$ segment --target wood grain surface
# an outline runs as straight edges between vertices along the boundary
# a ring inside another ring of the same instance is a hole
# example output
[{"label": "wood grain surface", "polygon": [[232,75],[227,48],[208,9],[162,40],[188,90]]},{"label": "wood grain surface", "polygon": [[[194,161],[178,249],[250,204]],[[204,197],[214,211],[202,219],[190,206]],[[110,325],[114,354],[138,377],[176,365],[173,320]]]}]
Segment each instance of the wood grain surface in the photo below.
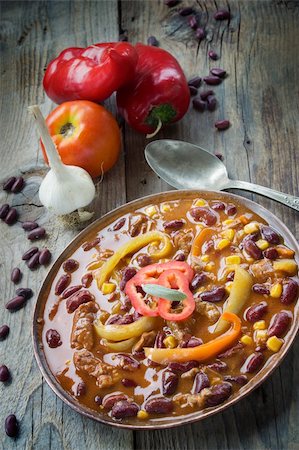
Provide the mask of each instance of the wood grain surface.
[{"label": "wood grain surface", "polygon": [[[256,182],[298,196],[299,76],[299,1],[183,1],[182,5],[194,6],[200,23],[207,31],[206,39],[199,43],[184,18],[178,15],[178,7],[168,9],[162,1],[111,1],[0,1],[0,68],[1,72],[0,95],[1,108],[0,149],[0,182],[11,175],[23,174],[27,182],[25,190],[17,196],[0,191],[0,204],[7,202],[17,207],[21,220],[34,219],[47,228],[47,239],[40,244],[49,246],[55,258],[80,228],[48,214],[40,204],[37,196],[38,186],[45,170],[32,120],[26,109],[30,104],[39,104],[45,115],[55,107],[42,90],[43,73],[48,62],[67,46],[83,46],[102,41],[115,41],[124,30],[132,42],[146,42],[148,36],[155,35],[162,46],[178,58],[188,76],[207,75],[211,67],[221,66],[229,73],[224,82],[215,88],[218,106],[215,112],[199,113],[191,109],[182,121],[161,131],[158,138],[177,138],[197,143],[212,152],[220,151],[232,178]],[[283,363],[268,380],[248,397],[223,413],[201,422],[167,431],[135,432],[120,430],[98,424],[77,414],[58,399],[43,380],[34,359],[31,340],[31,332],[34,297],[21,311],[11,314],[4,308],[5,302],[14,295],[15,288],[9,280],[11,269],[18,265],[23,271],[22,286],[30,286],[36,294],[48,269],[41,268],[31,273],[21,261],[21,255],[30,246],[19,222],[11,228],[0,222],[0,283],[1,289],[0,322],[8,324],[11,329],[9,337],[0,344],[0,363],[8,365],[12,374],[12,381],[0,387],[0,440],[2,449],[108,449],[171,449],[184,450],[203,449],[298,450],[298,397],[299,347],[297,340]],[[144,195],[170,188],[156,176],[146,164],[143,151],[147,139],[128,128],[118,116],[123,132],[123,152],[118,163],[97,186],[97,196],[93,206],[97,217],[125,202]],[[258,196],[251,196],[258,202],[268,208],[284,221],[295,235],[299,236],[298,216],[293,210]],[[18,439],[10,439],[4,432],[4,420],[9,413],[15,413],[20,423],[20,433]],[[221,7],[231,9],[231,21],[215,22],[212,14]],[[232,122],[230,129],[222,133],[215,131],[214,122],[225,117]],[[208,52],[211,48],[220,54],[220,61],[209,61]],[[116,114],[115,102],[113,98],[106,102],[106,107]]]}]

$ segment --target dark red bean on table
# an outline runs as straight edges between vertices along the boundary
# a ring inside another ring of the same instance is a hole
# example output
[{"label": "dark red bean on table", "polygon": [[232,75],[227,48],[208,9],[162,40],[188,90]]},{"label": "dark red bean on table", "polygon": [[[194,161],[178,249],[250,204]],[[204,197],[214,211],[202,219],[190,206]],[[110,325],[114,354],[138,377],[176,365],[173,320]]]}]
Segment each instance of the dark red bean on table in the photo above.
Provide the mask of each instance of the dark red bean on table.
[{"label": "dark red bean on table", "polygon": [[219,77],[212,75],[210,75],[203,78],[206,84],[211,85],[218,85],[222,83],[222,79]]},{"label": "dark red bean on table", "polygon": [[145,254],[141,254],[137,256],[137,262],[140,267],[144,267],[151,264],[152,262],[151,257],[149,255]]},{"label": "dark red bean on table", "polygon": [[1,382],[5,382],[9,380],[10,378],[10,372],[7,366],[5,365],[1,365],[0,368],[0,380]]},{"label": "dark red bean on table", "polygon": [[15,311],[20,309],[26,305],[27,300],[25,297],[18,295],[10,300],[6,303],[5,308],[10,311]]},{"label": "dark red bean on table", "polygon": [[245,315],[245,319],[250,322],[255,322],[259,320],[266,314],[268,310],[268,306],[266,302],[261,302],[261,303],[251,306],[250,308],[246,310]]},{"label": "dark red bean on table", "polygon": [[210,386],[210,382],[208,377],[206,373],[202,371],[200,371],[200,372],[196,374],[194,380],[193,385],[191,391],[192,394],[199,394],[203,389],[208,387]]},{"label": "dark red bean on table", "polygon": [[9,204],[3,204],[0,209],[0,217],[3,221],[5,219],[8,213],[10,208]]},{"label": "dark red bean on table", "polygon": [[118,41],[122,42],[126,42],[128,41],[128,37],[126,33],[123,33],[119,35]]},{"label": "dark red bean on table", "polygon": [[45,228],[41,227],[37,227],[28,233],[27,238],[30,240],[37,240],[43,238],[45,236],[46,232]]},{"label": "dark red bean on table", "polygon": [[137,385],[137,384],[134,380],[127,378],[123,378],[121,381],[121,382],[123,386],[128,388],[131,387],[136,387]]},{"label": "dark red bean on table", "polygon": [[218,405],[222,403],[229,398],[232,392],[232,386],[231,384],[227,382],[223,382],[212,386],[210,389],[210,393],[206,399],[204,404],[208,407],[210,407]]},{"label": "dark red bean on table", "polygon": [[22,228],[26,231],[32,231],[34,229],[38,228],[39,225],[36,222],[32,221],[26,221],[22,223]]},{"label": "dark red bean on table", "polygon": [[198,97],[195,97],[192,101],[193,108],[198,111],[203,112],[206,108],[206,102],[202,100]]},{"label": "dark red bean on table", "polygon": [[190,210],[190,215],[197,221],[201,221],[205,223],[208,226],[214,225],[217,221],[217,217],[215,213],[207,208],[203,207],[195,207]]},{"label": "dark red bean on table", "polygon": [[169,413],[173,411],[173,403],[171,399],[164,397],[156,397],[151,399],[147,400],[144,406],[145,411],[152,414],[152,413],[159,414],[164,414]]},{"label": "dark red bean on table", "polygon": [[192,96],[196,96],[198,91],[197,88],[191,85],[189,85],[189,89],[191,97]]},{"label": "dark red bean on table", "polygon": [[16,193],[20,192],[23,189],[24,185],[24,181],[23,177],[17,177],[12,187],[11,188],[11,192]]},{"label": "dark red bean on table", "polygon": [[215,156],[222,161],[223,161],[224,157],[222,153],[218,152],[215,152]]},{"label": "dark red bean on table", "polygon": [[46,340],[50,348],[56,348],[62,345],[62,343],[60,335],[58,331],[54,329],[48,329],[46,333]]},{"label": "dark red bean on table", "polygon": [[34,254],[38,252],[38,247],[32,247],[26,251],[22,256],[22,260],[29,260]]},{"label": "dark red bean on table", "polygon": [[79,382],[76,389],[76,396],[79,397],[80,397],[86,394],[87,390],[86,385],[84,382]]},{"label": "dark red bean on table", "polygon": [[10,414],[10,415],[6,417],[5,422],[5,430],[6,434],[10,437],[16,437],[18,433],[19,429],[18,422],[15,415],[14,414]]},{"label": "dark red bean on table", "polygon": [[268,226],[262,226],[261,229],[261,233],[263,238],[268,242],[275,245],[280,243],[280,237],[279,235],[272,227]]},{"label": "dark red bean on table", "polygon": [[262,353],[258,352],[251,354],[247,359],[245,363],[245,372],[252,373],[256,372],[262,365],[264,361],[264,356]]},{"label": "dark red bean on table", "polygon": [[155,46],[158,47],[159,45],[159,43],[155,36],[149,36],[147,40],[147,44],[151,46]]},{"label": "dark red bean on table", "polygon": [[213,111],[215,110],[217,105],[217,101],[215,97],[211,96],[208,96],[207,101],[207,108],[209,111]]},{"label": "dark red bean on table", "polygon": [[208,53],[209,58],[215,61],[216,60],[218,59],[218,56],[216,52],[212,50],[211,49]]},{"label": "dark red bean on table", "polygon": [[16,180],[16,176],[15,178],[14,176],[9,178],[4,182],[3,186],[3,190],[10,191]]},{"label": "dark red bean on table", "polygon": [[164,0],[164,4],[169,7],[172,7],[177,5],[182,1],[180,0]]},{"label": "dark red bean on table", "polygon": [[254,241],[250,240],[245,240],[247,241],[243,241],[243,247],[247,254],[256,260],[258,260],[262,258],[262,252],[258,246],[256,245]]},{"label": "dark red bean on table", "polygon": [[186,7],[179,10],[179,15],[183,16],[187,16],[193,13],[193,8],[191,7]]},{"label": "dark red bean on table", "polygon": [[211,74],[218,77],[223,78],[225,77],[226,73],[226,71],[220,68],[212,68],[210,71]]},{"label": "dark red bean on table", "polygon": [[19,288],[16,290],[16,294],[19,296],[23,296],[26,300],[30,299],[33,295],[33,292],[31,288]]},{"label": "dark red bean on table", "polygon": [[195,34],[196,38],[200,40],[204,39],[204,38],[206,34],[205,30],[203,28],[199,27],[197,29],[196,27]]},{"label": "dark red bean on table", "polygon": [[233,376],[227,375],[229,376],[224,376],[224,381],[233,382],[234,382],[242,386],[246,384],[248,381],[248,379],[246,375]]},{"label": "dark red bean on table", "polygon": [[15,223],[18,217],[18,213],[16,209],[14,208],[10,208],[4,220],[6,224],[11,225]]},{"label": "dark red bean on table", "polygon": [[5,325],[0,326],[0,339],[1,341],[5,339],[6,339],[7,335],[8,336],[10,329],[8,325],[4,324]]},{"label": "dark red bean on table", "polygon": [[65,299],[69,298],[69,297],[82,288],[82,285],[74,285],[76,286],[71,286],[65,289],[62,294],[62,298]]},{"label": "dark red bean on table", "polygon": [[205,101],[209,96],[214,95],[214,91],[212,90],[207,90],[200,93],[200,98]]},{"label": "dark red bean on table", "polygon": [[81,279],[82,286],[86,288],[89,288],[91,285],[93,280],[93,276],[91,272],[87,272],[89,273],[84,274]]},{"label": "dark red bean on table", "polygon": [[286,283],[283,286],[282,294],[280,298],[281,303],[288,305],[295,301],[298,296],[298,284],[295,280],[291,279],[288,279]]},{"label": "dark red bean on table", "polygon": [[114,392],[116,393],[112,393],[105,395],[103,399],[102,398],[102,403],[103,407],[107,410],[111,410],[114,404],[120,401],[124,400],[128,400],[128,396],[123,393],[119,392]]},{"label": "dark red bean on table", "polygon": [[40,252],[38,252],[32,255],[30,259],[27,260],[26,263],[29,269],[32,270],[36,268],[39,264],[39,260]]},{"label": "dark red bean on table", "polygon": [[198,88],[201,84],[202,80],[201,77],[197,76],[195,77],[194,77],[189,80],[188,81],[188,85],[191,86],[195,86],[193,87]]},{"label": "dark red bean on table", "polygon": [[11,273],[11,281],[16,284],[20,281],[22,277],[22,273],[19,268],[14,268]]},{"label": "dark red bean on table", "polygon": [[126,400],[121,400],[123,401],[116,402],[113,406],[111,412],[112,417],[116,418],[117,419],[122,419],[128,417],[135,417],[137,414],[139,410],[139,406],[134,402],[130,402]]},{"label": "dark red bean on table", "polygon": [[219,286],[209,291],[202,292],[200,295],[201,300],[214,303],[215,302],[219,302],[223,300],[226,294],[226,291],[224,287]]},{"label": "dark red bean on table", "polygon": [[87,290],[81,290],[76,292],[67,299],[66,304],[66,308],[68,313],[73,313],[81,304],[86,303],[87,303],[94,300],[94,296]]},{"label": "dark red bean on table", "polygon": [[273,318],[267,331],[267,333],[268,337],[275,336],[279,338],[284,336],[290,325],[292,319],[291,314],[286,311],[279,311]]},{"label": "dark red bean on table", "polygon": [[178,220],[173,220],[164,222],[163,225],[164,229],[174,230],[175,231],[180,229],[184,226],[185,222],[183,219],[176,219]]},{"label": "dark red bean on table", "polygon": [[132,277],[136,275],[137,271],[134,267],[127,267],[123,270],[122,274],[122,278],[119,286],[121,291],[123,291],[125,288],[126,284]]},{"label": "dark red bean on table", "polygon": [[226,20],[230,19],[231,16],[229,11],[227,10],[217,10],[219,11],[215,12],[214,17],[215,20]]},{"label": "dark red bean on table", "polygon": [[62,292],[67,288],[71,281],[71,275],[69,274],[63,274],[58,280],[55,287],[55,295],[61,295]]},{"label": "dark red bean on table", "polygon": [[[192,16],[188,18],[188,22],[189,26],[193,29],[196,29],[198,25],[197,20],[195,16]],[[197,85],[196,87],[198,87]]]},{"label": "dark red bean on table", "polygon": [[194,292],[197,289],[204,284],[207,279],[207,276],[202,272],[196,272],[194,276],[190,283],[190,290]]},{"label": "dark red bean on table", "polygon": [[117,231],[121,229],[124,225],[126,221],[126,218],[124,217],[120,219],[114,224],[114,225],[112,229],[114,230],[112,231]]},{"label": "dark red bean on table", "polygon": [[66,272],[72,273],[78,269],[79,267],[79,262],[74,259],[67,259],[63,264],[63,270]]},{"label": "dark red bean on table", "polygon": [[51,253],[49,249],[45,248],[41,250],[39,254],[39,264],[43,265],[47,265],[49,262],[51,258]]},{"label": "dark red bean on table", "polygon": [[268,259],[272,260],[276,260],[277,259],[279,255],[278,256],[278,251],[273,247],[274,248],[269,248],[264,250],[263,252],[263,256]]},{"label": "dark red bean on table", "polygon": [[230,126],[230,122],[227,120],[218,120],[220,121],[215,122],[215,127],[220,131],[222,131],[228,129]]},{"label": "dark red bean on table", "polygon": [[169,370],[164,370],[162,376],[162,391],[163,395],[173,395],[176,390],[178,385],[179,379],[178,374],[173,372]]}]

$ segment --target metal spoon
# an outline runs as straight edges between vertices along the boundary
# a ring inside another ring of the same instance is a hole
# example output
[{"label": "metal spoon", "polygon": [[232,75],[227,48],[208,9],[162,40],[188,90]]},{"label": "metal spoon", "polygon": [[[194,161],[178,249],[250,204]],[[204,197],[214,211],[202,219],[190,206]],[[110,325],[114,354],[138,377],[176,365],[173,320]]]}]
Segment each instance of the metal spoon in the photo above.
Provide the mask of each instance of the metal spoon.
[{"label": "metal spoon", "polygon": [[245,190],[260,194],[264,196],[277,201],[298,211],[299,211],[299,197],[288,195],[272,189],[248,182],[229,179],[225,165],[215,156],[198,146],[184,141],[163,139],[153,141],[146,146],[145,151],[145,156],[148,163],[155,173],[169,184],[178,189],[203,189],[214,190],[237,189]]}]

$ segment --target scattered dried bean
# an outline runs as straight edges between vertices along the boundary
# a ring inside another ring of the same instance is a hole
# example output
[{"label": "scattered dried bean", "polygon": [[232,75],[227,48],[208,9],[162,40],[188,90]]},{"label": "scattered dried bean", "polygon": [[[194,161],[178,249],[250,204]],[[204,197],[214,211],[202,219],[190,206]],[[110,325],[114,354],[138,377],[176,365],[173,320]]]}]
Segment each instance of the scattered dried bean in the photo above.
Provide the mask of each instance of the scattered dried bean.
[{"label": "scattered dried bean", "polygon": [[206,103],[198,97],[195,97],[192,101],[193,108],[197,110],[198,111],[202,112],[204,111],[206,107]]},{"label": "scattered dried bean", "polygon": [[17,177],[12,187],[11,188],[11,192],[16,193],[20,192],[23,189],[24,185],[24,181],[23,177]]},{"label": "scattered dried bean", "polygon": [[188,18],[188,23],[191,28],[195,30],[196,29],[198,25],[197,20],[195,16],[192,16]]},{"label": "scattered dried bean", "polygon": [[213,111],[215,110],[217,105],[217,101],[215,97],[211,96],[208,96],[207,101],[207,108],[209,111]]},{"label": "scattered dried bean", "polygon": [[197,88],[191,85],[189,85],[189,87],[190,95],[193,96],[197,95]]},{"label": "scattered dried bean", "polygon": [[192,78],[188,81],[188,85],[191,86],[195,86],[193,87],[198,88],[201,84],[202,80],[201,77],[197,76]]},{"label": "scattered dried bean", "polygon": [[196,38],[198,38],[200,40],[204,39],[204,38],[206,34],[204,29],[199,27],[195,30],[195,34]]},{"label": "scattered dried bean", "polygon": [[14,208],[10,208],[4,220],[6,224],[11,225],[15,223],[18,217],[18,213],[16,209]]},{"label": "scattered dried bean", "polygon": [[45,236],[46,232],[45,228],[41,227],[37,227],[28,233],[27,238],[30,240],[37,240],[43,238]]},{"label": "scattered dried bean", "polygon": [[32,247],[29,249],[23,254],[22,259],[23,260],[29,260],[34,254],[38,252],[38,248],[36,247]]},{"label": "scattered dried bean", "polygon": [[148,36],[147,43],[147,44],[151,46],[155,46],[158,47],[159,45],[159,43],[155,36],[150,36],[149,38]]},{"label": "scattered dried bean", "polygon": [[226,73],[226,71],[220,68],[212,68],[210,71],[211,74],[218,77],[223,78],[225,77]]},{"label": "scattered dried bean", "polygon": [[15,415],[14,414],[10,414],[10,415],[6,417],[5,422],[5,430],[6,434],[10,437],[16,437],[18,433],[19,428],[18,426],[18,422]]},{"label": "scattered dried bean", "polygon": [[10,330],[9,326],[5,324],[0,327],[0,341],[5,340],[8,335]]},{"label": "scattered dried bean", "polygon": [[187,16],[193,13],[193,8],[191,7],[186,7],[184,8],[183,8],[179,10],[179,14],[182,16]]},{"label": "scattered dried bean", "polygon": [[218,130],[222,131],[228,129],[230,126],[230,122],[227,120],[220,120],[216,122],[215,121],[215,126]]},{"label": "scattered dried bean", "polygon": [[19,296],[23,296],[26,300],[30,299],[33,295],[33,292],[31,288],[19,288],[16,290],[16,294]]},{"label": "scattered dried bean", "polygon": [[16,176],[15,178],[14,176],[9,178],[4,182],[3,186],[3,190],[10,191],[16,180]]},{"label": "scattered dried bean", "polygon": [[3,204],[0,209],[0,217],[3,221],[5,219],[10,209],[10,208],[9,204]]},{"label": "scattered dried bean", "polygon": [[214,19],[219,21],[222,20],[229,20],[231,17],[230,12],[227,10],[218,10],[214,15]]},{"label": "scattered dried bean", "polygon": [[211,49],[208,53],[209,58],[215,61],[216,60],[218,59],[218,56],[216,52],[212,50]]},{"label": "scattered dried bean", "polygon": [[11,281],[16,284],[20,281],[22,277],[22,273],[19,268],[14,268],[11,273]]},{"label": "scattered dried bean", "polygon": [[212,90],[207,90],[200,93],[200,98],[205,101],[209,96],[214,95],[214,91]]},{"label": "scattered dried bean", "polygon": [[32,221],[26,221],[22,223],[22,228],[26,231],[32,231],[34,229],[38,228],[38,224],[36,222]]},{"label": "scattered dried bean", "polygon": [[164,0],[164,4],[169,7],[171,7],[175,6],[180,3],[181,0]]},{"label": "scattered dried bean", "polygon": [[25,306],[27,299],[24,297],[19,295],[10,300],[6,303],[5,308],[9,310],[10,311],[15,311],[20,309]]},{"label": "scattered dried bean", "polygon": [[222,79],[219,77],[212,75],[208,75],[210,76],[207,76],[203,78],[206,84],[211,85],[218,85],[222,83]]},{"label": "scattered dried bean", "polygon": [[36,253],[32,255],[30,259],[27,260],[26,263],[29,269],[32,270],[36,268],[39,264],[39,259],[40,253],[39,251]]},{"label": "scattered dried bean", "polygon": [[51,253],[49,249],[45,248],[41,250],[39,254],[39,264],[43,265],[47,265],[49,262],[51,258]]},{"label": "scattered dried bean", "polygon": [[5,382],[9,380],[10,376],[10,372],[7,366],[5,365],[1,365],[0,368],[0,380],[1,382]]},{"label": "scattered dried bean", "polygon": [[225,210],[225,204],[223,202],[219,201],[216,201],[211,204],[211,208],[217,211],[221,211]]}]

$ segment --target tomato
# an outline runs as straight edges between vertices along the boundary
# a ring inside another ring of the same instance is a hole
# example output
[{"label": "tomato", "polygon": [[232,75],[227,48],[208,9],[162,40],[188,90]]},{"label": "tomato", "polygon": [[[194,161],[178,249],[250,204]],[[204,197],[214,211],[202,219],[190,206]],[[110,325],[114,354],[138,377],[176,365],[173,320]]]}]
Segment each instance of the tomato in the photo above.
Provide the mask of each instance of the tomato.
[{"label": "tomato", "polygon": [[[109,170],[116,162],[119,156],[121,145],[121,136],[119,127],[113,115],[102,106],[89,101],[78,100],[63,103],[54,109],[47,117],[46,122],[50,133],[62,160],[67,165],[71,165],[78,166],[86,170],[92,177],[96,177]],[[42,143],[41,144],[45,161],[48,163],[47,157]]]}]

